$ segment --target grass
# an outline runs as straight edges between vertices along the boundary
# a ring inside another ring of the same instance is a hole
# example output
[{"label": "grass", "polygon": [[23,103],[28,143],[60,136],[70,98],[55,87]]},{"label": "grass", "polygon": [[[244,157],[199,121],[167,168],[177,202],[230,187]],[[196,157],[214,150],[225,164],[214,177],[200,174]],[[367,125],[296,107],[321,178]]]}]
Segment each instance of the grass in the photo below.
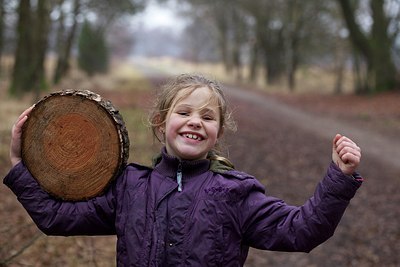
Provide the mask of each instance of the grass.
[{"label": "grass", "polygon": [[[140,59],[140,60],[149,66],[167,74],[174,75],[182,73],[200,73],[222,82],[230,83],[249,84],[261,90],[277,93],[313,94],[334,94],[334,86],[336,77],[334,73],[330,68],[314,67],[303,67],[298,70],[296,74],[296,87],[293,93],[289,90],[285,80],[275,85],[267,85],[264,78],[264,70],[260,68],[255,82],[250,83],[247,79],[249,75],[249,67],[242,67],[242,79],[237,80],[233,74],[228,74],[222,63],[194,63],[176,59],[166,58]],[[343,80],[343,93],[353,93],[353,78],[351,72],[345,72]]]},{"label": "grass", "polygon": [[0,169],[0,174],[6,174],[2,171],[9,168],[4,168],[10,166],[9,155],[9,147],[11,134],[11,130],[14,123],[18,117],[25,109],[31,105],[29,99],[16,99],[5,96],[2,96],[0,100],[0,166],[3,166]]},{"label": "grass", "polygon": [[155,142],[152,137],[151,131],[147,125],[146,119],[147,115],[143,110],[137,109],[123,109],[120,111],[123,116],[129,135],[130,142],[129,161],[138,163],[147,166],[151,166],[153,156],[159,151],[159,146]]}]

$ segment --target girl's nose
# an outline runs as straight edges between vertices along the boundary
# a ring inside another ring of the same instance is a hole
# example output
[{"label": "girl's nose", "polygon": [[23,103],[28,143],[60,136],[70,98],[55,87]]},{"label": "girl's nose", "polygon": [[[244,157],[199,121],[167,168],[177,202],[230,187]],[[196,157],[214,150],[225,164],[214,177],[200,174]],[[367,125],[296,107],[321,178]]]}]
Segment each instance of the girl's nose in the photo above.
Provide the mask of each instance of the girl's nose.
[{"label": "girl's nose", "polygon": [[192,127],[197,129],[201,127],[201,122],[200,118],[199,118],[195,116],[193,116],[193,118],[192,116],[188,122],[188,125]]}]

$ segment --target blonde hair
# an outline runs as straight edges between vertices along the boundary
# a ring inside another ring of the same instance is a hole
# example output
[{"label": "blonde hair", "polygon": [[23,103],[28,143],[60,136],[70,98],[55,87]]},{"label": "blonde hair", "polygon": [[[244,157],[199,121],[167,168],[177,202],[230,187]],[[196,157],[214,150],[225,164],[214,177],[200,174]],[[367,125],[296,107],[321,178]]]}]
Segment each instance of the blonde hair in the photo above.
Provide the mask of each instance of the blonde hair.
[{"label": "blonde hair", "polygon": [[[217,82],[198,74],[182,74],[171,79],[161,87],[161,90],[156,99],[154,107],[149,119],[150,124],[154,137],[161,142],[160,134],[159,130],[162,125],[164,125],[169,111],[175,103],[191,94],[195,90],[202,87],[208,87],[213,93],[209,101],[218,103],[220,114],[220,127],[219,131],[226,130],[236,131],[236,125],[232,117],[230,110],[228,110],[227,103],[223,92],[220,86]],[[221,156],[220,156],[216,146],[209,154],[209,159],[213,160],[217,160],[230,166],[233,167],[233,164],[228,160]],[[184,90],[178,100],[177,97],[178,93],[182,91]]]}]

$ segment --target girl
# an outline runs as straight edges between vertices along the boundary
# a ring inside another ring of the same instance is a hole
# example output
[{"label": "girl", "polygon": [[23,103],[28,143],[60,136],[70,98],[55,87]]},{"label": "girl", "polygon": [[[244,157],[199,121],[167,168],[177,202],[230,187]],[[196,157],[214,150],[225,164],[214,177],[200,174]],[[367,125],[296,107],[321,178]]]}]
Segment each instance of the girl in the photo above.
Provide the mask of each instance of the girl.
[{"label": "girl", "polygon": [[308,252],[331,236],[351,199],[361,184],[362,179],[355,171],[361,156],[360,148],[347,137],[336,135],[333,140],[332,161],[325,176],[318,185],[314,195],[301,207],[289,206],[279,199],[265,195],[263,186],[251,175],[235,170],[230,162],[216,153],[216,145],[226,129],[233,127],[224,96],[218,84],[201,76],[182,74],[165,86],[156,104],[156,108],[150,119],[155,136],[165,144],[159,157],[155,160],[153,168],[132,164],[128,165],[121,176],[117,178],[104,195],[83,202],[68,202],[55,199],[42,190],[21,161],[21,127],[29,115],[31,108],[24,112],[13,127],[10,155],[13,167],[3,182],[10,187],[40,229],[48,235],[117,235],[117,266],[243,266],[250,247],[268,250]]}]

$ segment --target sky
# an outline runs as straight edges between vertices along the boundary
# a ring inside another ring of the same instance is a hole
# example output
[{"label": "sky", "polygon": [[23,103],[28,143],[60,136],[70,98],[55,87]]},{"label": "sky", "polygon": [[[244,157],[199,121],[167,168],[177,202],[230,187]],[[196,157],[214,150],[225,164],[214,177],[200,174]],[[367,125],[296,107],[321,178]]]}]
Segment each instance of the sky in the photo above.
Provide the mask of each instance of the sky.
[{"label": "sky", "polygon": [[149,3],[145,10],[139,14],[135,15],[132,21],[133,25],[140,26],[148,30],[151,30],[157,28],[173,28],[176,30],[182,30],[185,24],[183,19],[173,11],[173,4],[160,4],[153,0],[148,2]]},{"label": "sky", "polygon": [[138,38],[135,39],[134,45],[132,50],[135,56],[146,56],[155,57],[164,56],[179,57],[182,53],[182,43],[181,36],[186,24],[185,19],[173,10],[177,10],[176,3],[168,0],[168,4],[160,4],[155,0],[150,0],[145,10],[133,16],[131,22],[132,28]]}]

